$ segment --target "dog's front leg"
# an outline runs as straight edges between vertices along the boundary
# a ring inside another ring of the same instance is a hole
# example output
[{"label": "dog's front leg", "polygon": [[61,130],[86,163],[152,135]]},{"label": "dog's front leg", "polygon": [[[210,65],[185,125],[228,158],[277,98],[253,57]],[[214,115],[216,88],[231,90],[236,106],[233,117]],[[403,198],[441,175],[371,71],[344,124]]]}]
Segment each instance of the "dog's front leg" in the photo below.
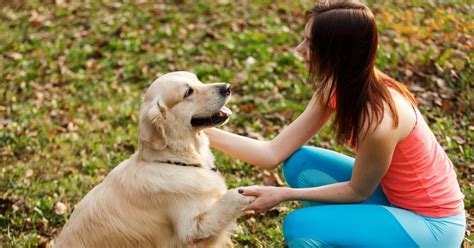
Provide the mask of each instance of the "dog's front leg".
[{"label": "dog's front leg", "polygon": [[[237,192],[237,189],[231,189],[222,197],[208,210],[199,214],[188,221],[183,221],[178,232],[183,241],[188,242],[193,242],[215,238],[221,233],[241,215],[246,207],[256,198],[252,196],[244,196]],[[193,223],[189,223],[190,220]]]}]

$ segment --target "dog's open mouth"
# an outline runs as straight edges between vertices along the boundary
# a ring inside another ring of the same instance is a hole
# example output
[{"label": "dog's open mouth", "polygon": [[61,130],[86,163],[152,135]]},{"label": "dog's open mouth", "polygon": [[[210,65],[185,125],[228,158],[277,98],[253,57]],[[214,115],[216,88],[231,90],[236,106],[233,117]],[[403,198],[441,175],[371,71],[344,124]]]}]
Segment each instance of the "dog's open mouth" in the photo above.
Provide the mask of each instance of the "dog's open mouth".
[{"label": "dog's open mouth", "polygon": [[224,106],[223,106],[218,113],[215,114],[209,117],[193,117],[191,120],[191,125],[195,127],[198,126],[212,126],[219,125],[225,122],[232,113],[232,112],[228,107]]}]

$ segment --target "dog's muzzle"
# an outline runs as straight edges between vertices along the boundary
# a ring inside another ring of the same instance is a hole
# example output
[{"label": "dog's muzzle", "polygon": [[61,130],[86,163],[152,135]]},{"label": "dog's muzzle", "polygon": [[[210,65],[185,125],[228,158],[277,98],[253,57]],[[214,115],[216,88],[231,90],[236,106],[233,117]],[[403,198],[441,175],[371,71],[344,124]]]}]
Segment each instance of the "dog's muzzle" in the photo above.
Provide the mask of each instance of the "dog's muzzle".
[{"label": "dog's muzzle", "polygon": [[[225,106],[225,102],[224,104],[217,113],[215,113],[208,117],[193,117],[191,120],[191,125],[195,127],[204,126],[214,126],[219,125],[224,123],[232,113],[232,112],[229,108]],[[231,93],[231,89],[230,84],[224,84],[218,88],[218,93],[223,97],[227,98],[226,103],[229,97],[230,98]]]},{"label": "dog's muzzle", "polygon": [[230,109],[225,106],[223,106],[218,113],[215,114],[209,117],[195,117],[191,119],[191,125],[196,127],[197,126],[212,126],[219,125],[225,122],[232,113]]}]

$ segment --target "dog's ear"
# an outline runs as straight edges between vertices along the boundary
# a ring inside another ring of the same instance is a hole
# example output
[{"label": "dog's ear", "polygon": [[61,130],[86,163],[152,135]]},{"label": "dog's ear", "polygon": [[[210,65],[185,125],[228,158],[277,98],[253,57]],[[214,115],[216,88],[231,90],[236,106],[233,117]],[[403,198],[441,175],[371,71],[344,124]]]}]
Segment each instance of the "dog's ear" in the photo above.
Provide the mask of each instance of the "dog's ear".
[{"label": "dog's ear", "polygon": [[139,140],[149,145],[154,149],[159,150],[166,148],[167,144],[167,139],[164,126],[164,123],[166,119],[166,108],[163,103],[158,100],[158,102],[151,106],[142,105],[142,109],[140,117],[139,130]]}]

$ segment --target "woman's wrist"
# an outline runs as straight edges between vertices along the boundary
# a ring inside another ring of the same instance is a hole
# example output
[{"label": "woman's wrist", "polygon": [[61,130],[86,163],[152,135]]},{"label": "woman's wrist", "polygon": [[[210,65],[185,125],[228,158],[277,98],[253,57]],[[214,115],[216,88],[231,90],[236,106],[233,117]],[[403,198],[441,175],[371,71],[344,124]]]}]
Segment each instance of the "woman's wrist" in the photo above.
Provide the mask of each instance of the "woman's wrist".
[{"label": "woman's wrist", "polygon": [[291,201],[291,200],[295,200],[297,199],[296,194],[297,193],[296,189],[288,187],[281,187],[280,190],[279,194],[279,198],[280,202]]}]

